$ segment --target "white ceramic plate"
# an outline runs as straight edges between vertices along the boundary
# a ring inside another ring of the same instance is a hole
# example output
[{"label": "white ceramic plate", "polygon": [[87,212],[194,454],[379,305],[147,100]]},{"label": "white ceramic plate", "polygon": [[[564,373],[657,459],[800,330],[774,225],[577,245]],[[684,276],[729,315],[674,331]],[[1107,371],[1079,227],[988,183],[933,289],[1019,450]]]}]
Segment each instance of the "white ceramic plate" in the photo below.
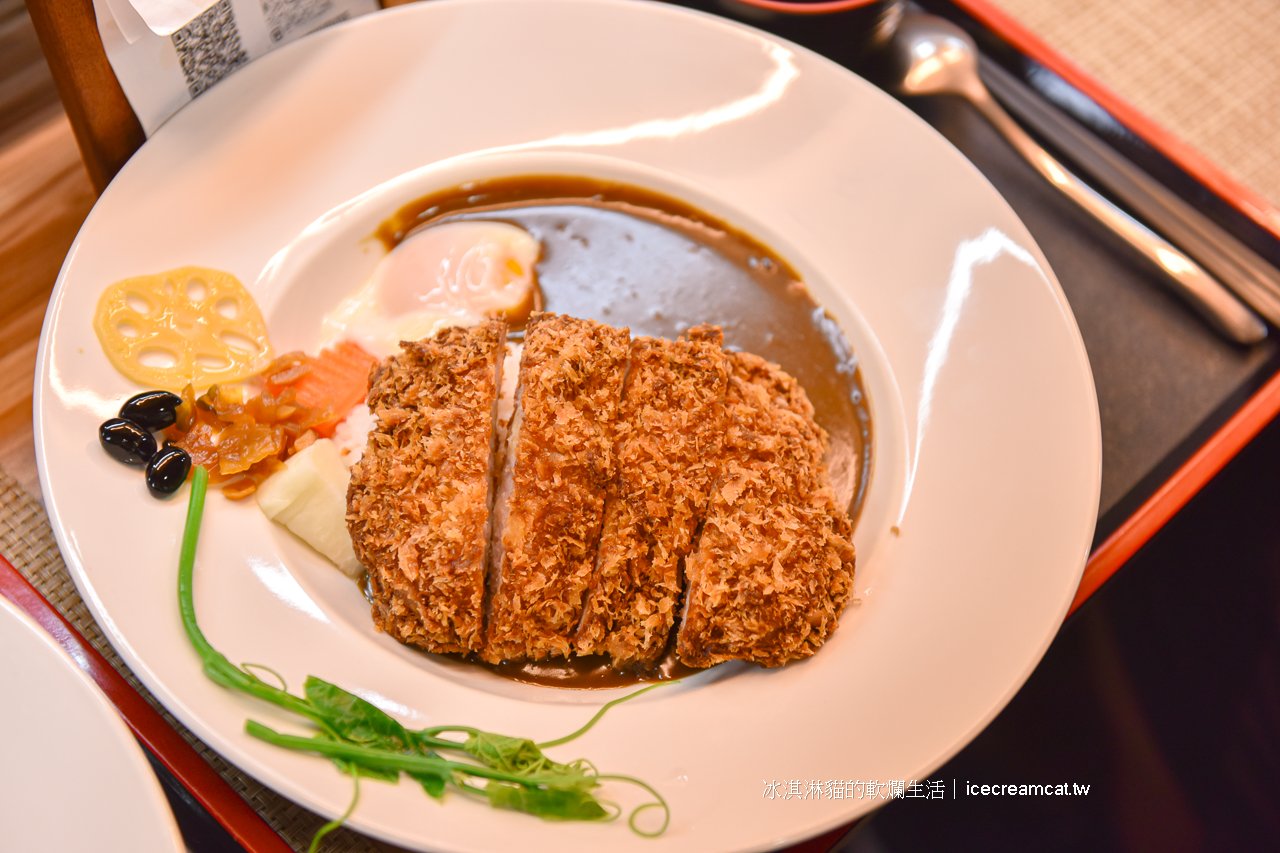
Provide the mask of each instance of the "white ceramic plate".
[{"label": "white ceramic plate", "polygon": [[39,626],[8,600],[0,597],[0,683],[4,684],[5,698],[0,704],[0,753],[4,758],[0,774],[0,826],[4,826],[5,848],[30,852],[90,850],[126,853],[181,853],[185,848],[163,792],[137,741],[100,690],[85,676],[68,654]]},{"label": "white ceramic plate", "polygon": [[[293,722],[207,681],[182,634],[173,591],[184,504],[150,499],[137,472],[111,461],[97,445],[96,426],[136,389],[110,367],[89,330],[97,295],[114,279],[193,263],[227,269],[253,285],[279,351],[315,344],[317,315],[356,285],[380,252],[363,237],[404,201],[472,177],[552,171],[621,178],[678,196],[755,234],[796,266],[854,343],[873,403],[877,439],[874,478],[857,534],[859,598],[826,648],[811,660],[776,671],[722,666],[619,708],[559,757],[589,756],[603,771],[639,775],[670,798],[672,826],[658,843],[633,836],[624,826],[548,823],[454,798],[440,806],[413,785],[367,784],[352,824],[372,835],[424,850],[766,850],[832,828],[886,802],[866,795],[867,783],[922,780],[979,732],[1022,684],[1055,634],[1077,585],[1094,527],[1100,476],[1100,423],[1085,351],[1062,292],[1026,229],[988,183],[936,133],[883,93],[816,55],[727,21],[660,5],[602,0],[442,0],[362,18],[271,54],[217,86],[165,125],[118,175],[88,219],[65,265],[46,320],[39,364],[35,421],[42,485],[61,548],[85,598],[127,663],[178,717],[239,766],[285,794],[329,816],[344,810],[351,787],[320,759],[278,751],[243,734],[246,717],[289,728]],[[374,632],[357,589],[245,503],[235,505],[211,494],[197,568],[196,606],[207,637],[232,660],[269,663],[297,690],[309,672],[354,690],[415,727],[453,722],[545,740],[576,728],[609,695],[517,685],[479,671],[442,667]],[[767,798],[768,783],[863,782],[850,798]]]}]

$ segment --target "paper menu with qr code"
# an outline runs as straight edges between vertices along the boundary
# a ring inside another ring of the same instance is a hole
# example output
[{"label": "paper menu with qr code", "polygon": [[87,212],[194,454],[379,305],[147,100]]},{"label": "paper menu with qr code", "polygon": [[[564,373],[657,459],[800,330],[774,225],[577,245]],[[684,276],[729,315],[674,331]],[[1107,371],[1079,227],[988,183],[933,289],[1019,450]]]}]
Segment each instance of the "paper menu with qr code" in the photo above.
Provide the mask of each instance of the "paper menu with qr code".
[{"label": "paper menu with qr code", "polygon": [[[93,0],[98,27],[109,62],[148,137],[179,109],[233,71],[274,49],[330,25],[380,9],[376,0],[155,0]],[[191,13],[196,17],[177,27]]]}]

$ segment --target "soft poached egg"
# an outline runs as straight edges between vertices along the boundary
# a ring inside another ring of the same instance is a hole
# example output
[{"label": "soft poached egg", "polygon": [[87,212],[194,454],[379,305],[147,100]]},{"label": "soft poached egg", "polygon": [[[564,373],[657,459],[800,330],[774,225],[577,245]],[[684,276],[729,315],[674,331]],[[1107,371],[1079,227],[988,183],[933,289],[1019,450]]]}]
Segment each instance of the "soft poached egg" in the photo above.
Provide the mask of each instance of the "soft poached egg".
[{"label": "soft poached egg", "polygon": [[380,260],[369,281],[339,304],[322,322],[320,347],[328,347],[347,339],[381,359],[399,351],[399,341],[428,338],[449,325],[471,325],[487,317],[514,313],[531,302],[535,293],[535,267],[541,250],[540,243],[522,228],[501,221],[465,220],[433,225],[412,233]]}]

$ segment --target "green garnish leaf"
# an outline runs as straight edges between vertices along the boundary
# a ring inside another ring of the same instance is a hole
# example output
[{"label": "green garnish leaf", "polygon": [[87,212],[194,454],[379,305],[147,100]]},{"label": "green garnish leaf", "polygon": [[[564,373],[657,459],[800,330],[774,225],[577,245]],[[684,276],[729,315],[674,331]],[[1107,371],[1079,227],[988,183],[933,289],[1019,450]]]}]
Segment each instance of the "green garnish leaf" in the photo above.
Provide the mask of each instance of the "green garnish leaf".
[{"label": "green garnish leaf", "polygon": [[381,746],[398,751],[409,749],[410,739],[404,727],[397,721],[369,702],[347,691],[314,676],[308,676],[304,686],[306,697],[311,706],[340,738],[362,745]]},{"label": "green garnish leaf", "polygon": [[488,766],[515,772],[525,772],[530,768],[546,762],[546,758],[531,740],[506,736],[487,732],[479,732],[470,736],[464,744],[464,750]]},{"label": "green garnish leaf", "polygon": [[447,774],[438,774],[427,772],[409,772],[409,776],[419,782],[427,794],[437,800],[443,800],[447,784],[451,780]]},{"label": "green garnish leaf", "polygon": [[[323,827],[312,840],[312,853],[326,834],[346,821],[357,804],[360,776],[395,783],[402,772],[419,782],[429,796],[441,800],[450,786],[463,793],[484,796],[492,806],[520,811],[549,820],[607,821],[620,813],[597,798],[595,791],[603,780],[622,781],[642,787],[656,799],[632,810],[628,823],[637,834],[654,837],[667,829],[670,808],[652,787],[632,777],[600,775],[585,758],[565,764],[549,759],[542,750],[577,738],[594,726],[608,709],[660,685],[651,685],[605,704],[582,728],[563,738],[537,745],[534,741],[451,724],[412,731],[369,702],[337,686],[311,675],[306,679],[303,698],[289,693],[280,675],[259,663],[236,667],[208,643],[196,621],[193,588],[195,556],[208,480],[207,470],[196,465],[179,563],[178,598],[184,629],[209,678],[224,687],[240,691],[298,714],[315,725],[310,737],[280,733],[252,720],[246,721],[246,733],[281,747],[326,756],[355,782],[354,796],[345,814]],[[636,815],[649,808],[662,808],[665,819],[656,831],[645,831],[636,826]],[[252,671],[257,668],[279,677],[281,687],[264,682]],[[442,739],[444,733],[466,734],[466,741]],[[445,759],[440,752],[458,753],[461,761]],[[485,779],[483,789],[469,781]]]},{"label": "green garnish leaf", "polygon": [[465,751],[489,767],[523,775],[581,777],[582,771],[570,765],[559,764],[546,757],[538,746],[531,740],[486,732],[478,732],[468,738],[463,747]]},{"label": "green garnish leaf", "polygon": [[490,781],[483,789],[491,805],[495,807],[515,810],[538,816],[546,820],[576,820],[595,821],[611,819],[617,815],[608,811],[589,793],[575,789],[564,790],[535,788]]}]

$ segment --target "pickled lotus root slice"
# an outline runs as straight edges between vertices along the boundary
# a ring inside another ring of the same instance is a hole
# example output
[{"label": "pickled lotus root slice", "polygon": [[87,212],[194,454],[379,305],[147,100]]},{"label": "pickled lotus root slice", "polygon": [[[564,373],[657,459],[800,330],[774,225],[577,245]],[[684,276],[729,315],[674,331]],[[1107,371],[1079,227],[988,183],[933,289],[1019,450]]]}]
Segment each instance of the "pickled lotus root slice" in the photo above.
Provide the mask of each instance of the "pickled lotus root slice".
[{"label": "pickled lotus root slice", "polygon": [[217,270],[188,266],[158,274],[127,278],[109,286],[99,300],[94,322],[95,331],[111,363],[126,376],[148,386],[177,391],[189,383],[198,388],[245,379],[263,369],[273,358],[261,312],[250,294],[233,275]]}]

